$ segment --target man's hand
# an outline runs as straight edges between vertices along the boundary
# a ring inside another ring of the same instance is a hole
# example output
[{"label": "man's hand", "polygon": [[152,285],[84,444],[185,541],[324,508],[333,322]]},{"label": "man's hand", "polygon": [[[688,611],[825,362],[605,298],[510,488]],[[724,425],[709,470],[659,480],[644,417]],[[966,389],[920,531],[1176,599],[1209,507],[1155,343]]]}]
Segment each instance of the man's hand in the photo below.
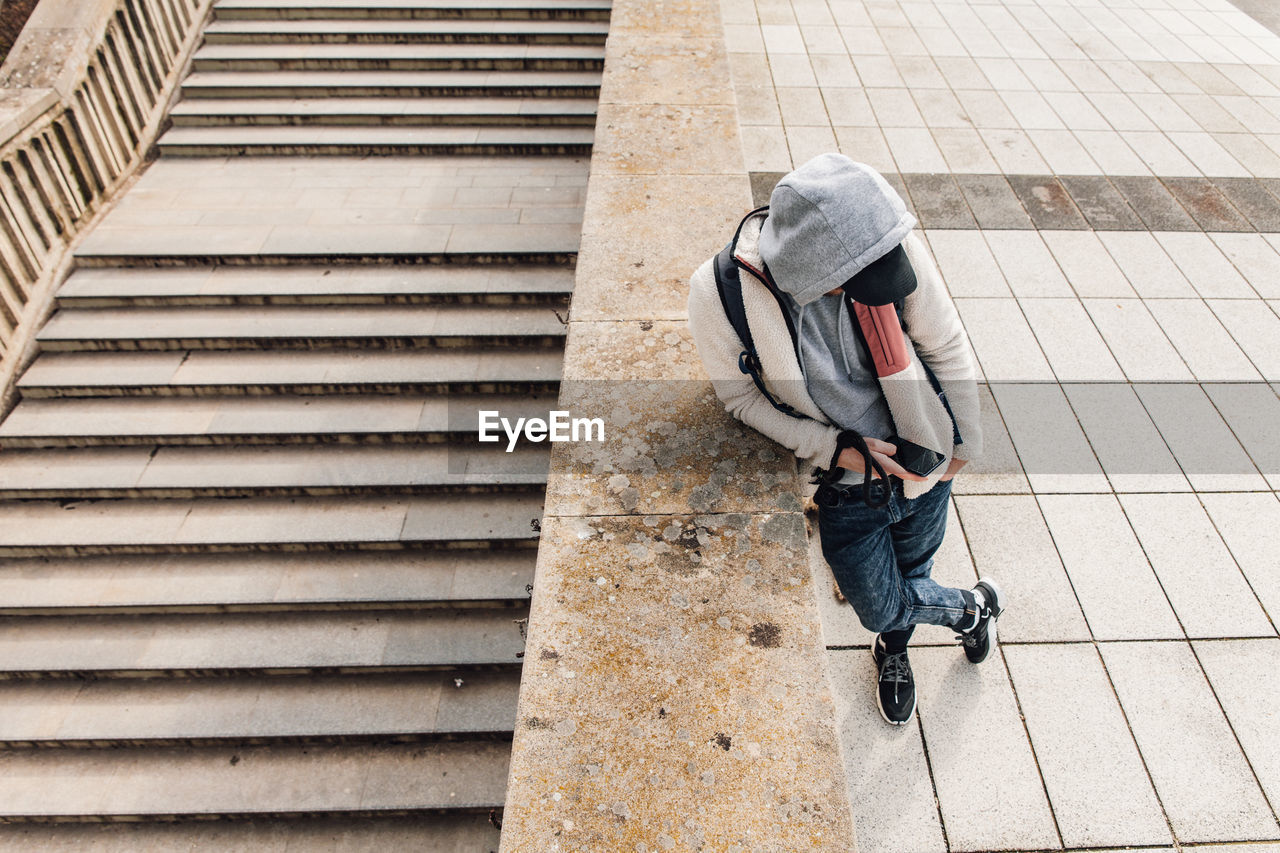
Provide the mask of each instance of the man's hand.
[{"label": "man's hand", "polygon": [[[873,458],[882,466],[887,474],[894,475],[905,481],[923,482],[926,478],[907,471],[890,458],[896,451],[896,446],[882,440],[866,437],[865,440]],[[840,454],[837,461],[839,467],[852,472],[862,473],[864,469],[864,460],[862,454],[855,448],[846,448]],[[878,474],[872,469],[873,478],[878,478]]]},{"label": "man's hand", "polygon": [[967,460],[958,459],[953,457],[950,462],[944,475],[939,478],[939,482],[949,481],[967,464]]}]

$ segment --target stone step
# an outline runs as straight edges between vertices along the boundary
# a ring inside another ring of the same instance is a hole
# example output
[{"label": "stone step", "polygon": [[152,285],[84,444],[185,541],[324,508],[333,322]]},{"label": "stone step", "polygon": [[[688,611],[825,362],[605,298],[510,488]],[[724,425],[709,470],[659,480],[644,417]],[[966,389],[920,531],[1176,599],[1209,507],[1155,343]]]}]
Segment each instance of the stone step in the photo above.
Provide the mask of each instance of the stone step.
[{"label": "stone step", "polygon": [[470,267],[317,265],[266,268],[229,266],[210,266],[187,268],[80,268],[71,275],[57,292],[57,306],[67,308],[251,305],[365,305],[394,304],[542,305],[564,310],[573,287],[573,269],[561,267]]},{"label": "stone step", "polygon": [[438,72],[244,72],[192,73],[182,81],[181,90],[184,98],[278,98],[301,99],[332,98],[429,98],[453,97],[476,98],[599,98],[601,74],[594,72],[526,72],[442,71]]},{"label": "stone step", "polygon": [[416,853],[459,853],[466,850],[493,853],[499,849],[501,808],[491,816],[487,811],[434,813],[372,817],[335,817],[290,815],[288,820],[222,820],[189,822],[39,823],[0,823],[0,853],[137,853],[141,851],[277,851],[362,850],[371,851],[412,850]]},{"label": "stone step", "polygon": [[295,743],[429,742],[455,738],[507,740],[514,729],[519,681],[518,670],[464,670],[436,673],[395,672],[338,676],[166,679],[108,679],[84,682],[64,680],[3,683],[0,687],[0,746],[10,749],[41,748],[100,749],[122,747],[261,745]]},{"label": "stone step", "polygon": [[359,44],[319,44],[207,45],[195,53],[192,67],[195,72],[360,71],[503,71],[510,72],[561,71],[600,71],[603,67],[603,46],[498,44],[491,45],[449,44]]},{"label": "stone step", "polygon": [[392,349],[435,349],[501,347],[555,348],[562,346],[566,329],[565,314],[550,306],[485,306],[469,305],[293,306],[257,306],[60,309],[36,335],[43,352],[218,350],[312,350],[321,348]]},{"label": "stone step", "polygon": [[161,136],[156,146],[162,155],[196,157],[310,155],[351,156],[402,155],[529,156],[585,156],[590,154],[594,133],[594,127],[440,127],[175,127]]},{"label": "stone step", "polygon": [[379,126],[412,127],[442,125],[495,126],[571,126],[594,127],[596,116],[595,99],[476,98],[336,98],[305,100],[268,98],[254,99],[231,99],[198,98],[180,102],[169,112],[175,127],[218,127],[232,125],[278,126]]},{"label": "stone step", "polygon": [[204,30],[204,45],[249,44],[432,44],[516,45],[525,44],[558,45],[603,45],[608,34],[608,22],[584,20],[383,20],[379,19],[293,20],[222,20],[211,22]]},{"label": "stone step", "polygon": [[22,400],[0,426],[0,448],[13,449],[114,446],[339,445],[377,445],[447,443],[474,444],[481,411],[497,411],[509,419],[546,416],[556,403],[555,395],[502,395],[452,395],[448,397],[412,395],[376,395],[233,397],[117,397]]},{"label": "stone step", "polygon": [[380,350],[347,350],[279,352],[207,351],[141,353],[46,353],[39,356],[16,383],[24,399],[68,397],[320,395],[325,394],[469,394],[554,393],[558,388],[563,352],[556,350],[457,349],[442,351]]},{"label": "stone step", "polygon": [[370,552],[111,555],[91,557],[6,559],[0,566],[0,616],[312,611],[447,607],[513,607],[527,605],[537,551],[524,548],[508,550],[411,550]]},{"label": "stone step", "polygon": [[378,816],[469,810],[485,813],[503,806],[510,744],[488,741],[461,741],[426,744],[165,748],[126,750],[15,750],[0,752],[0,822],[67,822],[197,820],[240,817],[283,818],[294,816]]},{"label": "stone step", "polygon": [[268,552],[390,551],[425,548],[438,550],[535,547],[541,523],[542,493],[523,491],[479,495],[467,494],[382,497],[326,497],[172,500],[0,501],[0,557],[54,557],[132,554],[194,554]]},{"label": "stone step", "polygon": [[612,5],[606,0],[363,0],[355,4],[347,0],[220,0],[214,7],[213,20],[343,19],[454,19],[477,20],[585,20],[608,21]]},{"label": "stone step", "polygon": [[524,608],[448,610],[432,608],[418,611],[402,610],[347,612],[251,613],[156,615],[12,617],[0,622],[0,680],[127,678],[331,674],[352,672],[452,670],[462,666],[519,667],[524,647]]},{"label": "stone step", "polygon": [[441,444],[352,446],[334,445],[183,447],[102,447],[4,451],[0,456],[0,499],[166,498],[164,499],[359,495],[488,494],[515,489],[541,489],[546,483],[550,445],[522,443],[509,453],[505,439],[491,444],[460,446]]}]

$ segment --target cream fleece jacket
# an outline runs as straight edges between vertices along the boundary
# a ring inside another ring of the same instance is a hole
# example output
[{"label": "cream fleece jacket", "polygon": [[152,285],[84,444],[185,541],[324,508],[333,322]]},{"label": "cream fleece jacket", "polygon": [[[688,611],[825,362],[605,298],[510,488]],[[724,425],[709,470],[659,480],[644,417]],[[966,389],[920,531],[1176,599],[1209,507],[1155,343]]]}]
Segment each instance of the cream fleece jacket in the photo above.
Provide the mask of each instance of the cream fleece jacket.
[{"label": "cream fleece jacket", "polygon": [[[840,428],[831,424],[808,393],[782,309],[762,282],[745,270],[741,274],[744,307],[760,359],[762,378],[773,396],[807,417],[795,418],[776,410],[737,364],[743,347],[724,312],[715,284],[712,257],[691,276],[688,309],[690,331],[718,396],[732,416],[793,451],[807,468],[827,468],[834,454]],[[907,370],[879,380],[899,436],[957,459],[972,460],[981,454],[982,442],[974,357],[954,306],[928,251],[912,232],[903,243],[919,285],[904,301],[903,316],[908,332],[907,348],[911,363]],[[741,229],[736,256],[753,269],[762,269],[758,241],[767,212],[751,215]],[[927,361],[945,391],[962,438],[961,445],[953,445],[951,419],[929,383],[919,359]],[[945,462],[932,477],[921,483],[905,482],[904,495],[910,500],[930,490],[945,469]]]}]

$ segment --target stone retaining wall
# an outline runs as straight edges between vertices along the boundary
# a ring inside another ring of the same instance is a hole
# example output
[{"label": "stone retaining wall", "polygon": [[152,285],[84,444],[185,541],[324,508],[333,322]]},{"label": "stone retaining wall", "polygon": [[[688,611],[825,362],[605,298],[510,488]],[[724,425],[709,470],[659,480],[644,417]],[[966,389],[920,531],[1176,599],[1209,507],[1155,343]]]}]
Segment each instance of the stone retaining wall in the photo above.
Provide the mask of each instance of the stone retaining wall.
[{"label": "stone retaining wall", "polygon": [[796,465],[791,455],[729,417],[710,386],[686,327],[687,280],[694,269],[724,244],[751,202],[717,0],[614,0],[559,408],[607,421],[604,444],[558,444],[553,452],[533,596],[502,836],[503,853],[713,851],[853,851],[854,834],[806,540]]},{"label": "stone retaining wall", "polygon": [[47,312],[68,245],[134,170],[154,139],[168,101],[213,0],[41,0],[0,70],[0,383],[6,404],[30,337]]}]

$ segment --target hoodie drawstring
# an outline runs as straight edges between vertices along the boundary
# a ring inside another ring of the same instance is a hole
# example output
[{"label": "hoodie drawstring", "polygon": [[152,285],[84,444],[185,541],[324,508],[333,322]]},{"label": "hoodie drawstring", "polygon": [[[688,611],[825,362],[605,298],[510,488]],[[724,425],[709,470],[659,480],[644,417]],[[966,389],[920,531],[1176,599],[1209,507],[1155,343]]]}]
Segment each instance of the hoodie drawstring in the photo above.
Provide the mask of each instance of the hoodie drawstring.
[{"label": "hoodie drawstring", "polygon": [[[797,353],[802,376],[807,384],[808,380],[806,364],[805,364],[803,328],[807,304],[798,305],[797,330],[796,328]],[[852,381],[853,373],[847,352],[846,341],[846,330],[843,323],[838,325],[838,335],[840,342],[840,350],[846,378]]]}]

